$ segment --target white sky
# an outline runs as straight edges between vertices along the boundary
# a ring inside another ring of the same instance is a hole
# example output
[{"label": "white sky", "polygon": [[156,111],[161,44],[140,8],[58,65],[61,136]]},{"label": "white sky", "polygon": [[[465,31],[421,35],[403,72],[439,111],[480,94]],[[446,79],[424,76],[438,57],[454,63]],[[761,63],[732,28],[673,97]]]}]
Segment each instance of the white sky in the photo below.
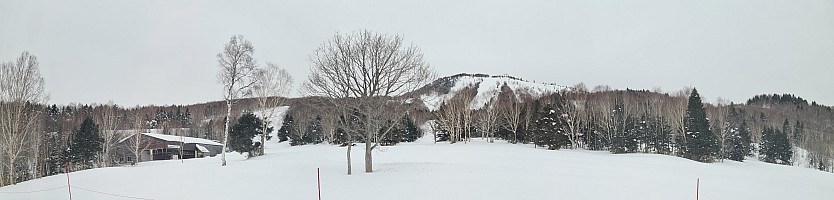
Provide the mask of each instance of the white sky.
[{"label": "white sky", "polygon": [[685,86],[696,86],[709,102],[720,96],[739,103],[760,93],[793,93],[821,104],[834,105],[834,14],[834,1],[826,0],[631,0],[582,1],[577,0],[525,1],[447,1],[443,0],[413,1],[181,1],[5,1],[0,1],[0,61],[10,61],[26,49],[38,56],[51,98],[50,103],[102,103],[112,100],[119,105],[172,104],[191,104],[222,99],[221,88],[216,82],[217,65],[215,56],[233,34],[242,34],[256,46],[256,56],[262,64],[269,61],[287,68],[298,83],[305,80],[309,70],[308,55],[337,31],[350,32],[361,29],[400,34],[423,50],[427,60],[444,76],[462,72],[473,73],[508,74],[531,80],[569,85],[584,81],[588,85],[609,85],[615,88],[651,89],[658,86],[667,91],[677,90]]}]

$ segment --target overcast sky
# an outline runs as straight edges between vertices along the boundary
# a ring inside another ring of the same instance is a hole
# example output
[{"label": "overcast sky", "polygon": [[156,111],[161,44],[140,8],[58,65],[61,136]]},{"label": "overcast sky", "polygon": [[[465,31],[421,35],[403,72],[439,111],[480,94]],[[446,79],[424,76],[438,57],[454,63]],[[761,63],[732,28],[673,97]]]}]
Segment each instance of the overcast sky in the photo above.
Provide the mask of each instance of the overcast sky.
[{"label": "overcast sky", "polygon": [[10,61],[26,49],[37,56],[51,97],[50,103],[103,103],[109,100],[125,106],[144,105],[192,104],[222,99],[221,88],[216,81],[217,64],[215,56],[233,34],[242,34],[256,46],[255,56],[261,64],[272,62],[288,69],[298,83],[304,81],[309,71],[308,55],[337,31],[350,32],[361,29],[403,35],[406,41],[421,47],[426,58],[443,77],[462,72],[473,73],[508,74],[526,79],[568,85],[583,82],[590,86],[609,85],[615,88],[651,89],[658,86],[667,91],[674,91],[686,86],[696,86],[709,103],[720,96],[739,103],[760,93],[791,93],[827,105],[834,104],[834,0],[690,0],[526,1],[449,1],[445,0],[397,1],[154,1],[0,1],[0,61]]}]

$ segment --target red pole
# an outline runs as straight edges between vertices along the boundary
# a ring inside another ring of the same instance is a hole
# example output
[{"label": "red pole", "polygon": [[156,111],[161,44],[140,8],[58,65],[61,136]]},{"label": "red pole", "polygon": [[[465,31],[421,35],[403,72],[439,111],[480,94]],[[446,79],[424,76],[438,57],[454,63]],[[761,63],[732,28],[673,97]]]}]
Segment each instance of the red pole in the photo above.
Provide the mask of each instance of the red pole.
[{"label": "red pole", "polygon": [[696,200],[700,199],[699,198],[699,179],[698,177],[696,184]]},{"label": "red pole", "polygon": [[318,189],[318,200],[321,200],[321,189],[320,182],[321,184],[320,177],[320,168],[317,168],[317,173]]},{"label": "red pole", "polygon": [[67,161],[65,171],[67,178],[67,186],[69,194],[69,199],[72,200],[71,188],[70,181],[69,173],[68,168],[68,163]]}]

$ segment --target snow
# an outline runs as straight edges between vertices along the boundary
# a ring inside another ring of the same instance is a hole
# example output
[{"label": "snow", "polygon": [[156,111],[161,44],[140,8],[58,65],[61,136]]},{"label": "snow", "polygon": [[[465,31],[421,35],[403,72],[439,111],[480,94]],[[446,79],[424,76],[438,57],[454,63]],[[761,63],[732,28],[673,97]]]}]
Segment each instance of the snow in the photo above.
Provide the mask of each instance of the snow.
[{"label": "snow", "polygon": [[171,141],[187,143],[205,144],[212,145],[217,145],[222,146],[222,144],[211,140],[206,139],[189,137],[181,136],[170,135],[154,133],[141,133],[144,135],[160,139],[166,141]]},{"label": "snow", "polygon": [[440,94],[434,91],[425,95],[421,95],[421,99],[430,111],[437,111],[442,103],[452,98],[458,92],[468,87],[477,87],[477,93],[475,97],[469,105],[470,109],[481,109],[486,105],[496,96],[500,93],[502,86],[506,83],[515,93],[517,97],[521,94],[530,94],[536,97],[544,94],[556,92],[566,87],[561,86],[523,81],[505,77],[484,77],[463,76],[455,78],[455,83],[448,94]]},{"label": "snow", "polygon": [[[353,175],[345,175],[345,148],[325,144],[293,147],[273,140],[266,145],[266,155],[246,160],[244,156],[236,153],[228,154],[228,165],[222,168],[218,157],[163,161],[143,162],[135,166],[102,168],[70,173],[73,199],[126,199],[85,190],[150,199],[317,199],[316,170],[321,169],[321,199],[593,199],[695,199],[695,180],[700,178],[700,198],[713,200],[730,199],[830,199],[834,194],[834,174],[804,168],[769,164],[749,159],[742,163],[730,161],[706,164],[671,156],[648,154],[612,154],[605,152],[581,150],[565,150],[551,151],[534,148],[530,145],[513,145],[501,140],[490,144],[478,138],[467,144],[432,143],[429,134],[416,142],[381,148],[374,152],[374,173],[363,173],[363,148],[353,148]],[[0,188],[0,200],[30,199],[67,199],[66,176],[62,174],[21,183]],[[32,193],[9,193],[53,189],[57,189]]]},{"label": "snow", "polygon": [[198,144],[195,144],[196,148],[201,152],[205,153],[209,153],[210,152],[207,148],[202,146]]}]

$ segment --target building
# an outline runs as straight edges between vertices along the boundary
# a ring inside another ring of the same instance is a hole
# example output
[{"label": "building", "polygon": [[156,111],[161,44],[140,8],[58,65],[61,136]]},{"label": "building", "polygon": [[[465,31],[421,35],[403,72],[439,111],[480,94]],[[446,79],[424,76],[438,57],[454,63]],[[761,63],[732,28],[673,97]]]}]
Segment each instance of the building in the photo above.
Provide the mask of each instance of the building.
[{"label": "building", "polygon": [[[215,141],[205,139],[189,137],[161,134],[150,132],[138,134],[133,134],[119,141],[116,160],[121,163],[131,163],[158,160],[185,159],[206,157],[209,156],[214,156],[221,153],[222,149],[222,144]],[[139,152],[139,157],[137,160],[135,152]]]}]

